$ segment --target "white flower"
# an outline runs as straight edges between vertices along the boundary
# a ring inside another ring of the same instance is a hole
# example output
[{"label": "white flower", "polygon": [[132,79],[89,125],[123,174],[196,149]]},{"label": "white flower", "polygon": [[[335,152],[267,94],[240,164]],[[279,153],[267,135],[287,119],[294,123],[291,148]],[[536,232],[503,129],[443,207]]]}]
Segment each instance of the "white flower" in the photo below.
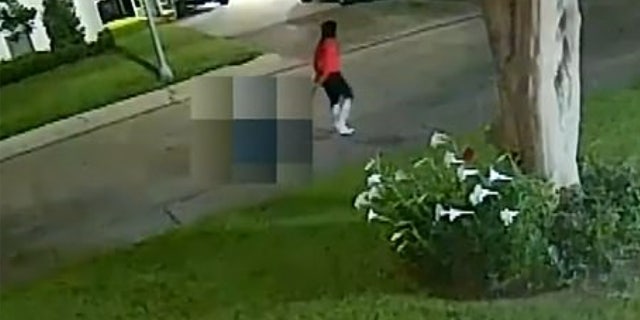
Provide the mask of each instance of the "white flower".
[{"label": "white flower", "polygon": [[492,183],[496,181],[509,181],[513,180],[513,178],[509,176],[502,174],[498,172],[492,167],[490,168],[489,177],[489,181]]},{"label": "white flower", "polygon": [[508,209],[503,209],[500,213],[500,217],[506,227],[512,224],[514,219],[519,213],[519,211],[516,211]]},{"label": "white flower", "polygon": [[382,181],[382,176],[379,174],[371,174],[367,179],[367,185],[370,187],[381,183]]},{"label": "white flower", "polygon": [[360,210],[371,205],[371,200],[376,199],[381,199],[381,189],[379,185],[373,185],[373,186],[357,195],[354,201],[354,208]]},{"label": "white flower", "polygon": [[433,149],[434,148],[447,143],[450,141],[450,137],[447,134],[440,132],[437,131],[432,134],[430,141],[430,145]]},{"label": "white flower", "polygon": [[375,166],[376,162],[376,158],[373,158],[369,160],[365,166],[365,171],[370,171]]},{"label": "white flower", "polygon": [[444,213],[448,213],[448,214],[450,222],[452,222],[459,217],[465,215],[472,215],[475,213],[472,211],[465,211],[453,208],[451,208]]},{"label": "white flower", "polygon": [[368,191],[368,198],[371,199],[376,199],[376,198],[380,199],[381,198],[380,187],[377,185],[373,185]]},{"label": "white flower", "polygon": [[445,210],[443,206],[439,204],[436,207],[436,220],[438,220],[442,217],[447,216],[449,217],[449,221],[452,222],[459,217],[465,215],[472,215],[476,213],[472,211],[466,211],[453,208],[450,208]]},{"label": "white flower", "polygon": [[395,181],[404,181],[409,180],[409,176],[402,170],[397,170],[394,177]]},{"label": "white flower", "polygon": [[393,234],[390,238],[390,240],[391,242],[395,242],[403,236],[405,230],[401,230],[403,231],[398,231]]},{"label": "white flower", "polygon": [[505,160],[509,157],[509,154],[505,154],[501,155],[501,156],[497,158],[496,162],[501,162]]},{"label": "white flower", "polygon": [[461,166],[457,169],[457,173],[458,177],[461,181],[465,181],[467,177],[479,175],[479,171],[476,169],[468,169],[463,166]]},{"label": "white flower", "polygon": [[435,220],[438,221],[444,216],[444,209],[442,205],[441,204],[437,204],[435,210]]},{"label": "white flower", "polygon": [[460,165],[464,163],[464,161],[460,159],[457,158],[455,154],[449,151],[447,151],[444,156],[444,162],[447,167],[451,167],[453,165]]},{"label": "white flower", "polygon": [[395,225],[396,228],[405,226],[409,226],[412,225],[412,222],[407,220],[404,220],[397,222]]},{"label": "white flower", "polygon": [[403,250],[408,244],[408,242],[404,241],[406,242],[404,242],[399,246],[398,247],[396,250],[398,252],[404,251]]},{"label": "white flower", "polygon": [[560,262],[559,254],[556,246],[552,245],[547,248],[547,250],[548,254],[552,260],[555,265],[559,264]]},{"label": "white flower", "polygon": [[413,167],[416,168],[420,167],[421,166],[430,159],[426,158],[423,158],[413,163]]},{"label": "white flower", "polygon": [[388,221],[389,220],[385,217],[376,213],[373,209],[369,209],[368,213],[367,214],[367,220],[368,222],[372,222],[374,220]]},{"label": "white flower", "polygon": [[355,209],[360,210],[369,205],[370,205],[369,196],[369,192],[366,191],[361,193],[355,198],[354,205]]},{"label": "white flower", "polygon": [[479,184],[476,184],[474,188],[472,193],[469,195],[469,199],[470,203],[474,206],[476,206],[484,201],[484,199],[488,196],[499,196],[498,192],[485,189]]}]

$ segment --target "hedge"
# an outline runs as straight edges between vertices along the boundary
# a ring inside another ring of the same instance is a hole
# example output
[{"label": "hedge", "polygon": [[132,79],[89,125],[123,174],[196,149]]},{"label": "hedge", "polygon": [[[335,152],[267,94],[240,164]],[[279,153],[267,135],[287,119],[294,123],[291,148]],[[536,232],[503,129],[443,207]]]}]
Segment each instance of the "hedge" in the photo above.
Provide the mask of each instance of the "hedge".
[{"label": "hedge", "polygon": [[72,63],[91,56],[102,54],[115,48],[115,40],[112,34],[108,29],[105,29],[98,34],[98,39],[94,42],[86,44],[70,46],[56,51],[38,52],[19,57],[13,60],[0,62],[0,86],[2,86],[20,81],[28,77],[49,71],[65,64]]}]

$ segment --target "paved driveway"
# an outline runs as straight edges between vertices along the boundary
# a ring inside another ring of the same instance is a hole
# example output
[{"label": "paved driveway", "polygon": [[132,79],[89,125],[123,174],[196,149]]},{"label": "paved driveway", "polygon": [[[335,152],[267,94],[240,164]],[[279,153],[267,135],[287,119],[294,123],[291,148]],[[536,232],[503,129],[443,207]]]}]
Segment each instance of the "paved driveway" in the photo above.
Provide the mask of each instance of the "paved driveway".
[{"label": "paved driveway", "polygon": [[286,21],[333,9],[339,6],[331,3],[314,3],[304,4],[297,0],[236,0],[230,2],[229,6],[218,7],[208,12],[184,19],[178,22],[180,25],[190,27],[207,34],[215,36],[223,36],[228,37],[254,31],[276,24],[282,23]]}]

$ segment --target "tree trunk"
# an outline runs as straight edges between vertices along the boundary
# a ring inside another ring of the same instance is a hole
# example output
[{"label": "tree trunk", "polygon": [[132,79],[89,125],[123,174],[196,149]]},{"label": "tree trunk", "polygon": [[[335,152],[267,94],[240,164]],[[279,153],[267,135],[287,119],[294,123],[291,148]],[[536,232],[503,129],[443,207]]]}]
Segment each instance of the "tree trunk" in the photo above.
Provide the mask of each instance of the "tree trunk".
[{"label": "tree trunk", "polygon": [[540,8],[539,31],[539,40],[540,48],[537,56],[538,74],[537,94],[539,98],[537,108],[541,126],[538,138],[539,157],[538,169],[560,187],[580,184],[577,164],[581,108],[581,76],[580,69],[581,15],[579,5],[579,0],[538,0]]},{"label": "tree trunk", "polygon": [[486,23],[499,77],[498,82],[500,101],[500,113],[496,124],[500,147],[520,153],[524,169],[540,174],[549,179],[559,187],[564,187],[579,184],[577,161],[581,99],[580,68],[580,43],[581,17],[578,0],[485,0],[483,5]]},{"label": "tree trunk", "polygon": [[515,115],[512,111],[519,105],[517,88],[512,87],[518,82],[511,78],[519,74],[514,63],[510,63],[514,60],[516,46],[514,42],[515,38],[515,0],[483,0],[484,19],[498,77],[497,81],[499,102],[498,114],[492,125],[492,135],[499,147],[505,151],[516,152],[520,151]]}]

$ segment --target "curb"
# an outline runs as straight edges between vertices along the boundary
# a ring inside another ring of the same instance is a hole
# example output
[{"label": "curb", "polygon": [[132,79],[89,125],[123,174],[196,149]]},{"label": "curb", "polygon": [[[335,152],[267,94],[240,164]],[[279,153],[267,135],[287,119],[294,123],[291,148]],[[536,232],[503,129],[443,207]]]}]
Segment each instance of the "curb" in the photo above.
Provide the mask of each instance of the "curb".
[{"label": "curb", "polygon": [[[151,92],[121,101],[115,103],[108,108],[101,108],[93,110],[67,118],[56,121],[34,129],[8,138],[0,142],[0,163],[4,162],[54,144],[68,140],[97,130],[118,123],[168,107],[172,106],[178,103],[177,101],[165,102],[170,99],[164,98],[164,102],[160,102],[152,105],[147,104],[135,109],[129,108],[125,105],[132,105],[131,100],[140,99],[146,95],[150,95],[154,93],[158,96],[163,95],[169,95],[166,89],[157,89],[157,91]],[[40,136],[39,142],[34,143],[33,141],[33,136]],[[68,130],[69,126],[75,128],[75,130]]]},{"label": "curb", "polygon": [[[0,142],[0,163],[8,161],[15,158],[38,150],[100,129],[121,122],[125,121],[169,107],[178,105],[188,101],[189,97],[174,99],[171,94],[175,88],[185,84],[191,80],[191,78],[163,89],[146,93],[138,96],[114,103],[112,106],[93,110],[64,119],[53,122],[27,132],[10,137]],[[451,18],[438,20],[361,44],[349,47],[345,50],[345,54],[351,54],[418,34],[464,23],[481,17],[481,13],[472,13]],[[307,66],[307,62],[296,62],[274,68],[262,74],[272,76]],[[161,102],[152,105],[148,104],[141,107],[134,109],[125,106],[131,105],[131,101],[152,95],[157,99],[161,96],[166,96]],[[36,143],[32,141],[35,136],[45,137]],[[236,68],[242,66],[230,66],[230,68]],[[69,127],[74,127],[74,130],[68,130]],[[252,60],[255,61],[264,56]]]}]

